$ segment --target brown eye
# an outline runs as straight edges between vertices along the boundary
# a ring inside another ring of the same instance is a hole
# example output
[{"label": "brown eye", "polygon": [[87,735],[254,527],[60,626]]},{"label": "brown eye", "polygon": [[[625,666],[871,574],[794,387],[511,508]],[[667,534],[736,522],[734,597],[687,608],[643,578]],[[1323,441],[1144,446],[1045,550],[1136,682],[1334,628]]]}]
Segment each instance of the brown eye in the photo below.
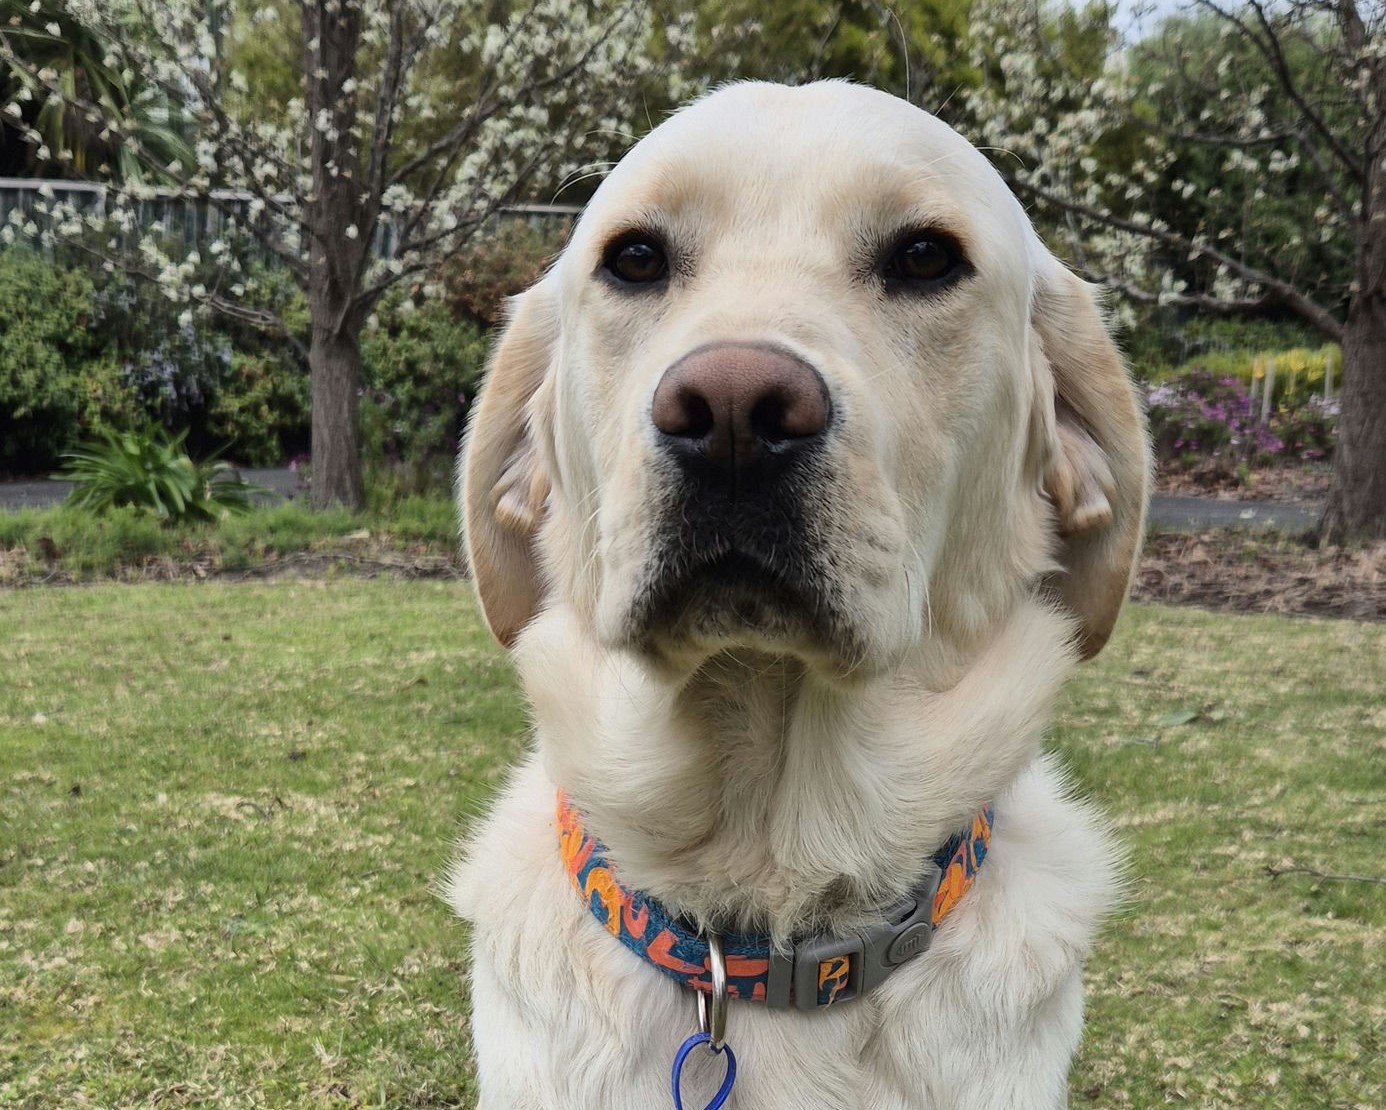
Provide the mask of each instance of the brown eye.
[{"label": "brown eye", "polygon": [[956,243],[948,237],[932,232],[915,232],[903,237],[887,260],[884,272],[886,277],[898,281],[916,283],[935,283],[947,277],[957,270],[962,260],[961,252]]},{"label": "brown eye", "polygon": [[668,273],[668,263],[663,247],[655,240],[646,236],[637,236],[618,240],[608,249],[603,261],[604,268],[622,282],[633,284],[649,284],[662,280]]}]

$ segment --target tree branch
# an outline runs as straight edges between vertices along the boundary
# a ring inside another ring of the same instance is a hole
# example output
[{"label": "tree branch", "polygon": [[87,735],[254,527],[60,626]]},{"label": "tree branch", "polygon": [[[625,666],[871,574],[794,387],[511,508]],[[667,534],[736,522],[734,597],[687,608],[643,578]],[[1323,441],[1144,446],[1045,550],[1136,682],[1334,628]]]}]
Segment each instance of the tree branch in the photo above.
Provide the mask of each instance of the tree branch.
[{"label": "tree branch", "polygon": [[[306,363],[308,356],[307,348],[278,314],[268,309],[252,308],[214,292],[210,292],[200,298],[189,295],[191,299],[227,316],[268,332],[280,335],[288,341],[302,361]],[[133,263],[126,252],[108,253],[96,249],[81,240],[71,240],[66,244],[103,263],[107,263],[127,276],[158,286],[161,280],[158,275]]]},{"label": "tree branch", "polygon": [[[1271,303],[1282,305],[1335,341],[1342,341],[1343,325],[1326,309],[1289,283],[1223,252],[1210,244],[1196,244],[1177,232],[1138,223],[1061,195],[1030,182],[1012,178],[1013,184],[1033,197],[1064,212],[1071,212],[1095,223],[1141,236],[1189,257],[1206,257],[1228,268],[1246,282],[1261,286],[1272,299]],[[1211,308],[1217,299],[1211,299],[1203,306]],[[1238,308],[1233,311],[1245,311],[1249,308]],[[1246,302],[1229,302],[1240,305]]]},{"label": "tree branch", "polygon": [[1364,166],[1342,143],[1319,113],[1310,105],[1299,89],[1283,53],[1278,35],[1259,0],[1248,0],[1265,34],[1264,39],[1244,21],[1231,12],[1220,7],[1211,0],[1197,0],[1198,3],[1238,29],[1242,36],[1252,43],[1270,65],[1282,89],[1325,142],[1329,149],[1353,177],[1361,181],[1364,175]]}]

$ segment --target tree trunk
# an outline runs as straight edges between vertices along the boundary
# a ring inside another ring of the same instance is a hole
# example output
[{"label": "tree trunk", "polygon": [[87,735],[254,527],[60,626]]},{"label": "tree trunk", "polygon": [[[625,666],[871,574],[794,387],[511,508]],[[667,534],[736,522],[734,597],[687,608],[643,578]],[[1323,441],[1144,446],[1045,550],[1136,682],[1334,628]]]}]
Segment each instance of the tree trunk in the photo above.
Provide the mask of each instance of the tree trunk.
[{"label": "tree trunk", "polygon": [[371,229],[365,220],[357,136],[357,103],[355,77],[363,20],[362,5],[338,0],[306,0],[301,5],[305,99],[311,126],[312,189],[303,206],[309,238],[308,298],[312,327],[310,354],[312,405],[312,504],[316,509],[338,504],[357,511],[364,503],[358,418],[361,377],[360,335],[365,317],[360,294]]},{"label": "tree trunk", "polygon": [[1328,499],[1320,531],[1322,542],[1337,543],[1355,539],[1386,539],[1386,175],[1381,164],[1386,148],[1386,65],[1376,73],[1381,106],[1366,151],[1362,212],[1363,220],[1358,230],[1356,289],[1343,333],[1343,357],[1338,438]]},{"label": "tree trunk", "polygon": [[337,503],[355,511],[363,506],[364,498],[358,417],[361,382],[360,325],[350,320],[335,329],[318,321],[324,316],[330,319],[334,315],[312,304],[313,325],[309,357],[312,401],[311,480],[311,504],[321,510]]},{"label": "tree trunk", "polygon": [[1342,383],[1339,397],[1341,407],[1332,479],[1320,536],[1324,542],[1336,543],[1351,539],[1386,539],[1386,302],[1381,295],[1357,299],[1344,330]]}]

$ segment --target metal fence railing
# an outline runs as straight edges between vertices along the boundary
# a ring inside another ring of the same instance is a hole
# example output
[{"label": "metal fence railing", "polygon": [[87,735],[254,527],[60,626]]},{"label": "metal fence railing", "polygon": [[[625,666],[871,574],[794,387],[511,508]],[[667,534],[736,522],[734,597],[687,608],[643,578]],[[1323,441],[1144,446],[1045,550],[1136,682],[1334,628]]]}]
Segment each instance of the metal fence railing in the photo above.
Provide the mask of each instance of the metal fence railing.
[{"label": "metal fence railing", "polygon": [[[181,236],[188,251],[215,240],[220,236],[229,211],[248,211],[253,194],[232,190],[213,190],[212,200],[187,196],[176,190],[154,189],[134,207],[139,227],[147,229],[159,224],[167,235]],[[85,214],[101,215],[108,212],[109,195],[107,187],[88,182],[0,177],[0,227],[8,224],[16,211],[26,221],[38,203],[55,201],[69,203]],[[522,220],[534,226],[570,226],[582,210],[577,205],[518,204],[500,209],[499,220]],[[378,257],[393,258],[398,246],[398,228],[388,220],[381,219],[372,245]]]}]

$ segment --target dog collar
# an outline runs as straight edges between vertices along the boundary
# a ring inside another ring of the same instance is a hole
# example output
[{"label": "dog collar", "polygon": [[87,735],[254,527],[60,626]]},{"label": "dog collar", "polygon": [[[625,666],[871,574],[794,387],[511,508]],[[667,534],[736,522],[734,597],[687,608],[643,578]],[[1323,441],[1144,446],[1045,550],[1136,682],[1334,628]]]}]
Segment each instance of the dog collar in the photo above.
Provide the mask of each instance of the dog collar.
[{"label": "dog collar", "polygon": [[[931,857],[926,873],[908,897],[887,911],[884,925],[845,937],[815,935],[796,942],[791,952],[782,952],[764,935],[724,934],[721,939],[727,971],[727,996],[766,1003],[771,1007],[815,1010],[858,997],[878,985],[897,967],[927,950],[936,929],[972,884],[989,848],[994,811],[989,804],[974,817],[970,829],[954,835]],[[561,854],[568,876],[598,922],[627,948],[682,985],[704,992],[712,991],[709,944],[705,938],[645,893],[625,888],[616,877],[603,844],[585,830],[581,814],[561,789],[557,797],[557,824]]]}]

